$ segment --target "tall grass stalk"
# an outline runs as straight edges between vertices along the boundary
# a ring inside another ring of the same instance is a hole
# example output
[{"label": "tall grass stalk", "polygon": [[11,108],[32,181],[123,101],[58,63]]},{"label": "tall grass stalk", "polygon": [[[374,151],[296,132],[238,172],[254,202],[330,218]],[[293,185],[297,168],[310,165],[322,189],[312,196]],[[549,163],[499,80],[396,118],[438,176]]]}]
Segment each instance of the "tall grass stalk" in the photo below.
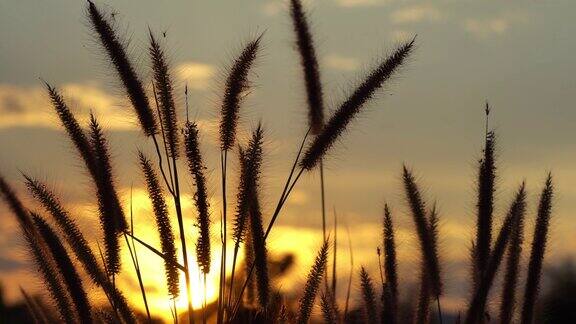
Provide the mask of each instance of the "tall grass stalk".
[{"label": "tall grass stalk", "polygon": [[[336,274],[337,262],[337,244],[338,240],[337,239],[338,225],[336,209],[334,208],[333,214],[334,216],[334,234],[333,246],[332,273],[332,277],[331,296],[336,296],[337,278]],[[335,301],[335,298],[332,299]]]},{"label": "tall grass stalk", "polygon": [[204,173],[205,168],[200,149],[200,145],[197,125],[187,121],[185,131],[185,148],[189,171],[193,177],[196,188],[196,192],[194,195],[194,201],[198,214],[197,219],[197,223],[200,233],[196,246],[197,262],[199,264],[201,271],[205,274],[209,273],[211,260],[210,251],[210,221],[208,197],[206,179]]},{"label": "tall grass stalk", "polygon": [[388,306],[386,311],[390,316],[389,321],[393,324],[397,322],[398,302],[398,280],[397,265],[396,248],[394,228],[392,219],[392,215],[388,204],[385,204],[384,210],[383,231],[384,264],[384,269],[386,288],[389,292],[388,294],[389,301],[386,306]]},{"label": "tall grass stalk", "polygon": [[349,248],[350,260],[350,266],[348,282],[346,296],[345,303],[345,307],[343,317],[345,319],[347,318],[349,306],[349,302],[351,293],[352,280],[354,271],[354,263],[353,250],[350,232],[348,226],[347,228],[347,232]]},{"label": "tall grass stalk", "polygon": [[0,198],[2,198],[16,217],[20,228],[26,240],[27,246],[39,272],[42,276],[49,292],[53,300],[56,304],[61,320],[66,323],[74,323],[76,319],[76,314],[71,305],[68,293],[62,284],[61,278],[53,261],[47,253],[47,249],[38,232],[30,215],[16,195],[14,191],[0,174]]},{"label": "tall grass stalk", "polygon": [[168,208],[164,199],[158,180],[149,160],[140,151],[139,156],[140,164],[144,175],[149,196],[152,202],[163,254],[173,262],[165,261],[165,270],[167,281],[168,292],[173,299],[179,297],[179,274],[178,270],[174,265],[176,262],[176,248],[174,242],[175,240],[170,223],[168,212]]},{"label": "tall grass stalk", "polygon": [[367,323],[376,323],[379,321],[378,317],[377,304],[376,293],[371,279],[368,273],[364,267],[361,267],[360,273],[361,293],[362,291],[363,306],[365,313]]},{"label": "tall grass stalk", "polygon": [[[321,81],[319,65],[309,25],[307,21],[306,14],[300,0],[290,0],[290,13],[294,31],[296,38],[296,43],[300,57],[300,63],[302,67],[307,97],[308,111],[308,124],[313,135],[320,134],[324,123],[324,110],[323,93]],[[321,160],[320,163],[319,171],[320,177],[321,203],[322,226],[323,240],[326,240],[326,218],[325,195],[324,168]],[[328,274],[325,277],[325,285],[328,289]]]},{"label": "tall grass stalk", "polygon": [[324,320],[324,323],[329,324],[338,324],[338,311],[336,303],[335,298],[330,292],[326,292],[321,294],[321,308]]},{"label": "tall grass stalk", "polygon": [[126,46],[116,34],[114,29],[109,21],[94,4],[91,0],[88,0],[88,16],[92,27],[115,70],[125,89],[126,93],[132,104],[139,119],[142,130],[148,136],[152,136],[158,133],[158,126],[144,90],[143,84],[137,75],[133,66],[130,61],[126,52]]},{"label": "tall grass stalk", "polygon": [[220,273],[220,286],[218,301],[218,313],[217,320],[218,324],[222,323],[223,319],[224,305],[224,299],[226,295],[226,255],[227,227],[227,207],[226,182],[227,160],[227,153],[234,145],[236,137],[236,130],[238,122],[240,106],[243,98],[243,94],[248,90],[250,85],[248,77],[251,69],[257,56],[262,35],[248,43],[233,64],[227,78],[224,93],[221,109],[220,132],[221,160],[222,196],[222,259]]},{"label": "tall grass stalk", "polygon": [[522,184],[519,189],[504,221],[487,264],[486,270],[477,287],[473,293],[465,319],[465,324],[472,324],[481,323],[483,318],[488,294],[492,285],[499,266],[503,258],[505,251],[507,245],[514,228],[517,224],[517,220],[524,215],[526,207],[526,194],[524,184]]},{"label": "tall grass stalk", "polygon": [[75,308],[80,323],[92,323],[92,319],[91,306],[89,302],[88,297],[81,279],[68,254],[62,243],[55,232],[47,222],[38,214],[32,213],[32,217],[38,233],[46,245],[63,279],[63,281],[70,295],[70,299]]},{"label": "tall grass stalk", "polygon": [[513,228],[509,244],[508,245],[506,267],[504,278],[504,283],[502,287],[500,310],[499,317],[500,323],[505,324],[511,323],[515,308],[516,302],[516,292],[519,274],[519,267],[521,255],[523,239],[524,221],[524,215],[519,215]]},{"label": "tall grass stalk", "polygon": [[262,221],[262,212],[261,214],[259,199],[256,192],[254,191],[249,213],[250,217],[250,230],[252,241],[252,248],[254,252],[254,260],[256,272],[256,283],[258,295],[258,299],[261,309],[266,310],[270,300],[270,280],[268,272],[268,261],[266,245]]},{"label": "tall grass stalk", "polygon": [[404,165],[403,170],[403,179],[407,200],[415,223],[422,254],[423,262],[425,266],[431,293],[435,296],[440,296],[442,293],[442,285],[439,260],[437,243],[429,225],[429,221],[426,216],[425,208],[425,204],[423,200],[419,189],[411,172]]},{"label": "tall grass stalk", "polygon": [[532,324],[534,321],[534,310],[540,285],[543,262],[546,249],[552,209],[552,203],[554,195],[554,190],[551,173],[549,173],[540,197],[531,250],[525,289],[524,292],[524,300],[521,315],[521,323],[526,324]]},{"label": "tall grass stalk", "polygon": [[[143,282],[142,275],[140,269],[140,263],[139,263],[137,251],[133,237],[129,242],[128,237],[125,231],[124,236],[137,276],[146,312],[147,318],[149,323],[152,323],[146,292]],[[131,185],[130,194],[130,233],[134,233],[133,218],[133,188]]]},{"label": "tall grass stalk", "polygon": [[326,154],[347,127],[350,122],[355,118],[365,104],[374,96],[375,92],[383,86],[404,63],[413,50],[415,39],[403,44],[393,51],[394,52],[378,65],[342,104],[338,108],[319,133],[305,151],[302,159],[299,164],[303,169],[312,170]]},{"label": "tall grass stalk", "polygon": [[300,299],[299,303],[297,319],[297,323],[306,324],[310,317],[312,308],[314,304],[314,301],[318,292],[323,275],[324,277],[327,262],[329,242],[325,240],[321,248],[307,277],[307,279],[302,296]]},{"label": "tall grass stalk", "polygon": [[485,272],[491,249],[492,227],[492,219],[494,199],[496,175],[495,152],[495,136],[494,132],[486,132],[484,154],[479,166],[478,177],[477,202],[477,218],[475,247],[473,251],[473,258],[474,262],[473,267],[475,282],[482,278]]},{"label": "tall grass stalk", "polygon": [[[229,308],[231,303],[233,292],[236,264],[240,243],[243,242],[247,231],[247,223],[249,220],[249,216],[251,205],[256,202],[255,198],[258,190],[263,153],[263,131],[260,123],[255,130],[249,143],[246,152],[239,146],[240,174],[240,178],[237,199],[236,215],[234,221],[233,236],[234,246],[230,284],[230,291],[228,298],[227,307]],[[247,241],[247,245],[251,245],[252,241]]]}]

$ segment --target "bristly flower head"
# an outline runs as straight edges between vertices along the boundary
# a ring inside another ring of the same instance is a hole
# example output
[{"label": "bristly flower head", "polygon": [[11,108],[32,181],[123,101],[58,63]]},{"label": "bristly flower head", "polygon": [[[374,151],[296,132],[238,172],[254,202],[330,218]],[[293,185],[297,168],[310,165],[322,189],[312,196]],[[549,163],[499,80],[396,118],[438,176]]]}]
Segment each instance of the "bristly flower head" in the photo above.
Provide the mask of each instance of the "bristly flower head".
[{"label": "bristly flower head", "polygon": [[293,26],[296,36],[296,44],[300,54],[301,64],[303,69],[307,96],[308,107],[309,125],[312,134],[320,134],[324,121],[324,111],[323,94],[320,76],[320,72],[311,33],[307,21],[305,13],[300,0],[291,0],[290,5],[290,10]]},{"label": "bristly flower head", "polygon": [[414,46],[415,38],[397,48],[394,52],[375,69],[369,75],[339,107],[325,125],[321,133],[317,135],[304,153],[299,165],[304,169],[309,170],[313,169],[332,146],[344,131],[349,123],[354,119],[366,102],[372,98],[376,90],[382,87],[386,81],[388,81],[394,73],[405,61],[409,56]]},{"label": "bristly flower head", "polygon": [[92,28],[96,33],[103,48],[106,52],[120,79],[139,119],[143,132],[148,136],[156,135],[158,131],[158,127],[141,81],[137,75],[128,57],[125,47],[121,42],[110,23],[98,9],[92,1],[88,0],[88,14]]},{"label": "bristly flower head", "polygon": [[169,157],[178,157],[179,139],[178,134],[176,106],[173,97],[173,87],[168,65],[166,60],[164,51],[150,30],[149,32],[150,42],[149,53],[151,58],[155,89],[157,93],[160,115],[161,113],[161,120],[164,126],[163,129],[165,133],[168,152]]},{"label": "bristly flower head", "polygon": [[220,143],[222,151],[227,151],[231,149],[235,142],[236,131],[239,115],[240,106],[245,93],[249,88],[249,82],[248,78],[250,70],[257,56],[258,51],[262,35],[257,38],[249,42],[245,47],[238,58],[234,62],[226,81],[224,94],[221,108],[220,133]]},{"label": "bristly flower head", "polygon": [[149,160],[145,157],[143,153],[139,151],[139,158],[141,167],[144,174],[149,196],[152,202],[163,254],[165,258],[165,269],[167,281],[168,291],[171,297],[176,298],[179,296],[179,271],[176,265],[177,263],[175,240],[168,213],[168,208],[166,204],[160,184]]},{"label": "bristly flower head", "polygon": [[198,213],[197,220],[197,224],[200,230],[200,234],[198,238],[196,249],[198,263],[203,273],[207,274],[210,270],[210,219],[208,197],[206,183],[206,179],[204,173],[205,168],[199,146],[198,129],[195,123],[190,122],[186,124],[185,135],[185,146],[186,156],[188,163],[189,170],[193,177],[196,187],[196,192],[194,195],[194,200]]}]

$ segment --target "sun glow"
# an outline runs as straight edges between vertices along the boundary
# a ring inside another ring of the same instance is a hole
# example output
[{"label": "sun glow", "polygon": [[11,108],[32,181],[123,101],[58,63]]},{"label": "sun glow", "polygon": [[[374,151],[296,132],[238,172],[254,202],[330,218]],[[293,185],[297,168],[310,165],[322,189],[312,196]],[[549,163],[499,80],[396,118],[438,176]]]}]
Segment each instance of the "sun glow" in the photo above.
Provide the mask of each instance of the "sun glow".
[{"label": "sun glow", "polygon": [[[146,296],[151,313],[156,315],[161,314],[166,318],[170,318],[170,310],[175,304],[179,314],[182,314],[187,311],[188,300],[186,292],[186,282],[184,273],[181,271],[179,283],[180,289],[180,294],[176,299],[172,299],[168,294],[165,274],[164,263],[159,257],[141,246],[137,246],[138,256],[138,260],[141,267],[142,279],[146,292]],[[193,308],[196,310],[201,309],[205,303],[208,305],[216,301],[218,297],[218,292],[220,260],[219,251],[212,254],[211,272],[205,276],[196,265],[194,253],[189,253],[190,273],[190,279],[191,283],[190,292]],[[126,271],[128,276],[122,279],[123,290],[130,298],[133,305],[143,312],[145,311],[142,295],[139,287],[137,275],[133,269],[132,260],[127,249],[123,254],[123,259],[126,269],[131,268],[132,271]]]},{"label": "sun glow", "polygon": [[[157,255],[142,245],[135,241],[137,256],[147,300],[151,313],[156,315],[161,314],[166,319],[170,319],[171,309],[175,304],[179,314],[186,312],[188,303],[185,275],[181,271],[179,279],[180,295],[174,300],[168,294],[164,261]],[[197,265],[195,250],[195,243],[197,239],[198,233],[194,223],[195,212],[191,202],[194,201],[187,195],[182,196],[182,206],[186,231],[187,253],[190,272],[190,293],[194,310],[201,309],[205,303],[210,304],[216,301],[218,297],[219,271],[220,265],[220,250],[217,244],[213,244],[211,255],[211,263],[210,272],[205,277]],[[134,235],[154,247],[160,249],[159,237],[152,210],[151,203],[145,190],[137,189],[130,195],[125,195],[124,200],[132,202],[132,212],[134,224]],[[141,312],[146,312],[137,276],[133,266],[132,257],[128,248],[122,248],[122,259],[125,270],[120,282],[123,289],[132,302]],[[183,265],[177,221],[174,216],[172,226],[176,240],[174,242],[178,251],[179,262]],[[218,228],[218,223],[213,223],[214,228]],[[172,205],[171,201],[167,199],[167,204]]]}]

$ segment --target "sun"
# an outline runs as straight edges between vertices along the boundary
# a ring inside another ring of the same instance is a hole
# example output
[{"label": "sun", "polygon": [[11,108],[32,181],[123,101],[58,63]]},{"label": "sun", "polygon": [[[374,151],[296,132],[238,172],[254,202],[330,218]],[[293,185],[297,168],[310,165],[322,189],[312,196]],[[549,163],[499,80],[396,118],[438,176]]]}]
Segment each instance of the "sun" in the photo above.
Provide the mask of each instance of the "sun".
[{"label": "sun", "polygon": [[[217,300],[218,296],[219,276],[218,271],[212,271],[205,276],[198,267],[192,266],[190,270],[190,282],[191,280],[190,294],[192,298],[192,304],[195,310],[203,307],[204,303],[209,304]],[[181,293],[179,297],[176,301],[176,305],[179,310],[186,310],[188,302],[186,291],[186,283],[184,275],[182,273],[180,283],[180,291]],[[219,263],[212,261],[211,269],[219,270]],[[215,259],[219,260],[220,259],[213,256],[213,260]]]}]

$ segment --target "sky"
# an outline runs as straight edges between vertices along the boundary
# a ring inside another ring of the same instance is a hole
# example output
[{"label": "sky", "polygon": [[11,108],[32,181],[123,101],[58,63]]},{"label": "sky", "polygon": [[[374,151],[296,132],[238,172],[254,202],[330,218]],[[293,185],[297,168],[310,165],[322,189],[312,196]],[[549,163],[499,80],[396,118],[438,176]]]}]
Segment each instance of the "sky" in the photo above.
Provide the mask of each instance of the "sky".
[{"label": "sky", "polygon": [[[441,253],[447,281],[446,308],[454,310],[463,304],[467,295],[468,255],[475,220],[474,193],[477,162],[481,155],[485,124],[484,105],[487,100],[491,105],[490,126],[497,132],[498,179],[496,221],[498,227],[514,192],[524,179],[529,193],[528,234],[530,238],[538,197],[547,172],[552,171],[557,192],[546,264],[551,266],[576,255],[576,219],[571,215],[576,206],[575,173],[576,147],[572,138],[576,117],[573,94],[576,84],[574,2],[567,0],[547,1],[389,0],[305,0],[314,34],[328,110],[332,111],[375,64],[400,43],[416,36],[416,51],[405,67],[364,110],[325,159],[327,209],[338,213],[338,278],[344,283],[349,272],[347,230],[354,249],[355,272],[363,264],[378,277],[377,246],[381,244],[381,222],[384,203],[390,203],[397,228],[403,281],[411,284],[418,273],[417,241],[400,182],[403,162],[416,173],[428,203],[438,202],[441,220]],[[136,229],[156,242],[151,208],[145,196],[143,180],[137,166],[137,149],[152,153],[151,143],[141,134],[131,107],[87,24],[84,1],[0,0],[0,171],[32,206],[36,206],[25,193],[20,170],[38,177],[52,185],[95,242],[98,238],[97,212],[87,176],[57,120],[39,78],[58,86],[81,122],[93,111],[103,123],[112,148],[114,169],[122,198],[128,208],[132,186]],[[160,36],[169,56],[175,83],[180,120],[185,120],[184,85],[189,86],[190,117],[199,123],[209,173],[213,224],[213,238],[217,238],[220,199],[217,125],[219,105],[227,68],[246,42],[263,33],[263,45],[251,78],[253,87],[242,106],[239,140],[244,144],[260,120],[265,128],[266,152],[262,191],[265,215],[271,215],[307,124],[305,94],[286,3],[282,1],[95,1],[98,6],[113,14],[119,31],[130,43],[130,53],[142,77],[150,84],[150,66],[147,54],[147,27]],[[306,272],[322,241],[318,172],[305,173],[285,207],[269,240],[271,254],[295,253],[297,266],[278,285],[290,292],[304,283]],[[4,205],[0,205],[0,279],[11,301],[19,298],[18,284],[33,292],[40,288],[15,221]],[[157,295],[156,308],[167,308],[162,277],[150,270],[150,285]],[[185,179],[187,221],[193,229],[192,179]],[[134,278],[128,274],[121,280],[127,289],[136,290]],[[142,250],[143,258],[156,263],[155,257]],[[238,169],[235,159],[230,165],[234,175]],[[232,180],[230,195],[234,194],[236,180]],[[125,254],[125,272],[131,267]]]}]

